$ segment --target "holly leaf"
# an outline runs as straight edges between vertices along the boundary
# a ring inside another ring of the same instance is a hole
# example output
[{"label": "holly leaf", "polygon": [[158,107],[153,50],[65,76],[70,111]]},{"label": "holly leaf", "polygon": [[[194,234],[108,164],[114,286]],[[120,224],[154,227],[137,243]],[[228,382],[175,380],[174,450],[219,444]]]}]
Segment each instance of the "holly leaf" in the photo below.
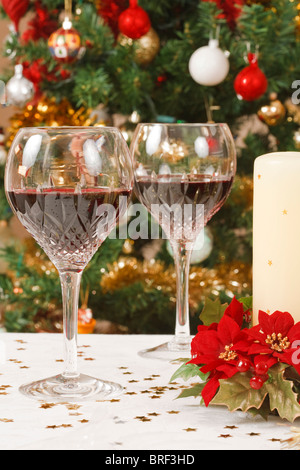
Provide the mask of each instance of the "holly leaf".
[{"label": "holly leaf", "polygon": [[264,386],[269,395],[270,407],[270,411],[277,411],[279,415],[282,419],[286,419],[290,422],[293,422],[296,418],[300,416],[300,407],[297,394],[293,390],[293,382],[285,379],[284,374],[285,370],[288,366],[281,363],[276,365],[269,370],[269,374],[271,378]]},{"label": "holly leaf", "polygon": [[208,326],[212,324],[213,323],[219,323],[224,314],[225,311],[228,306],[228,304],[221,304],[220,299],[212,300],[210,298],[206,298],[204,306],[202,311],[200,315],[200,318],[204,325]]},{"label": "holly leaf", "polygon": [[250,387],[251,373],[240,373],[228,379],[224,379],[220,380],[220,387],[218,392],[210,404],[226,406],[231,411],[242,410],[240,411],[246,412],[252,408],[259,409],[262,405],[267,394],[265,387],[259,390],[255,390]]},{"label": "holly leaf", "polygon": [[172,376],[170,380],[170,382],[174,382],[177,378],[181,378],[186,381],[196,376],[202,378],[200,379],[206,381],[209,375],[210,374],[204,374],[199,370],[199,366],[195,364],[182,364],[175,372]]}]

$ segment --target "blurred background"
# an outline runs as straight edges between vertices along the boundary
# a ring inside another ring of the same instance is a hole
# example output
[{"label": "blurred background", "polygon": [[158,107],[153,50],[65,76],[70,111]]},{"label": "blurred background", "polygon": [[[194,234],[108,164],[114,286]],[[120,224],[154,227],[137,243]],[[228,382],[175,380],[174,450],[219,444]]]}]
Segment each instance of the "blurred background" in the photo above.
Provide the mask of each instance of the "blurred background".
[{"label": "blurred background", "polygon": [[[8,207],[3,188],[4,165],[9,148],[18,129],[30,126],[80,125],[99,126],[113,125],[119,127],[129,145],[137,122],[227,122],[232,130],[238,154],[238,170],[230,197],[206,229],[204,246],[194,251],[190,276],[190,301],[192,332],[196,331],[201,311],[206,300],[228,302],[235,295],[239,297],[251,295],[252,259],[252,220],[253,162],[257,156],[275,150],[300,150],[300,113],[295,81],[300,80],[300,3],[296,0],[142,0],[1,0],[0,41],[2,52],[0,59],[0,78],[6,83],[6,96],[1,108],[0,123],[0,326],[7,331],[61,331],[62,311],[59,279],[56,270],[42,251],[24,231]],[[112,240],[108,239],[84,271],[79,314],[79,331],[99,333],[170,333],[174,331],[176,291],[174,267],[169,244],[164,240]],[[146,211],[143,215],[145,225],[151,221]]]}]

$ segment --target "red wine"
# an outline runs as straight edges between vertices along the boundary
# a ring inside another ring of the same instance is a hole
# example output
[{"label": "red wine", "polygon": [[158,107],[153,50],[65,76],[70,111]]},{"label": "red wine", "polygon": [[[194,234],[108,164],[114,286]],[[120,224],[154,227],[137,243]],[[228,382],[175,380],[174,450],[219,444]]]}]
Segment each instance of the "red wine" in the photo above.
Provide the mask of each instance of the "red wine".
[{"label": "red wine", "polygon": [[[199,234],[199,227],[201,224],[200,230],[222,206],[229,194],[233,181],[233,177],[228,179],[224,178],[218,178],[209,179],[204,175],[190,175],[183,179],[181,175],[159,175],[155,180],[150,177],[142,177],[136,181],[136,189],[139,199],[147,208],[171,239],[193,240]],[[188,209],[187,216],[184,218],[184,212]],[[202,205],[202,211],[198,210],[201,206]]]},{"label": "red wine", "polygon": [[120,189],[112,190],[108,188],[92,189],[83,189],[79,194],[71,189],[47,189],[40,192],[33,190],[19,190],[8,192],[8,199],[22,224],[40,245],[58,269],[73,269],[81,271],[86,265],[117,222],[127,206],[126,197],[130,196],[130,191]]}]

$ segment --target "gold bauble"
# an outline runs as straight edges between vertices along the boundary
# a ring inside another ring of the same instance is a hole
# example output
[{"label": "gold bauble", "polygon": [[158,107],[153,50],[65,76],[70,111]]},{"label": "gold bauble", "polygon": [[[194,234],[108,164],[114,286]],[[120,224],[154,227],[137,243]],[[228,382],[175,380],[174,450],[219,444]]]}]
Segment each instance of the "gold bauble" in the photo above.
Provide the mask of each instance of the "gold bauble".
[{"label": "gold bauble", "polygon": [[271,103],[267,105],[263,105],[257,113],[259,118],[269,126],[275,126],[279,124],[284,119],[286,112],[285,108],[281,101],[277,99],[277,94],[270,94]]},{"label": "gold bauble", "polygon": [[130,47],[134,45],[135,49],[135,61],[140,65],[147,65],[151,63],[154,59],[158,53],[160,49],[160,39],[158,35],[154,29],[150,27],[150,30],[145,35],[138,39],[134,40],[122,34],[118,35],[118,42],[121,46]]}]

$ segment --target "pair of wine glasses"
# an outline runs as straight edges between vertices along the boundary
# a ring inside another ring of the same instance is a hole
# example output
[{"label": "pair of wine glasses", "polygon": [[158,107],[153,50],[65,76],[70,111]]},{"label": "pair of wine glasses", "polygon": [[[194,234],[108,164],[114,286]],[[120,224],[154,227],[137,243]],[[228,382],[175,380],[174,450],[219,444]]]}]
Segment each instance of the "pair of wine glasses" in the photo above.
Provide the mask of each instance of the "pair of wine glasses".
[{"label": "pair of wine glasses", "polygon": [[120,218],[125,214],[134,190],[138,199],[147,209],[169,239],[174,255],[177,277],[176,332],[171,341],[152,349],[144,350],[139,354],[149,357],[172,359],[189,356],[191,339],[190,335],[188,290],[190,258],[195,242],[202,232],[205,225],[224,203],[230,191],[236,169],[236,155],[232,136],[227,124],[139,124],[136,129],[130,150],[118,129],[105,127],[74,127],[28,128],[21,129],[15,137],[8,156],[5,174],[5,188],[8,201],[20,221],[46,253],[59,272],[62,287],[63,307],[63,328],[65,355],[64,370],[61,374],[21,386],[20,391],[27,396],[44,401],[72,401],[108,399],[119,394],[123,389],[121,385],[78,373],[77,364],[77,329],[79,292],[82,272],[97,250],[114,229]]}]

